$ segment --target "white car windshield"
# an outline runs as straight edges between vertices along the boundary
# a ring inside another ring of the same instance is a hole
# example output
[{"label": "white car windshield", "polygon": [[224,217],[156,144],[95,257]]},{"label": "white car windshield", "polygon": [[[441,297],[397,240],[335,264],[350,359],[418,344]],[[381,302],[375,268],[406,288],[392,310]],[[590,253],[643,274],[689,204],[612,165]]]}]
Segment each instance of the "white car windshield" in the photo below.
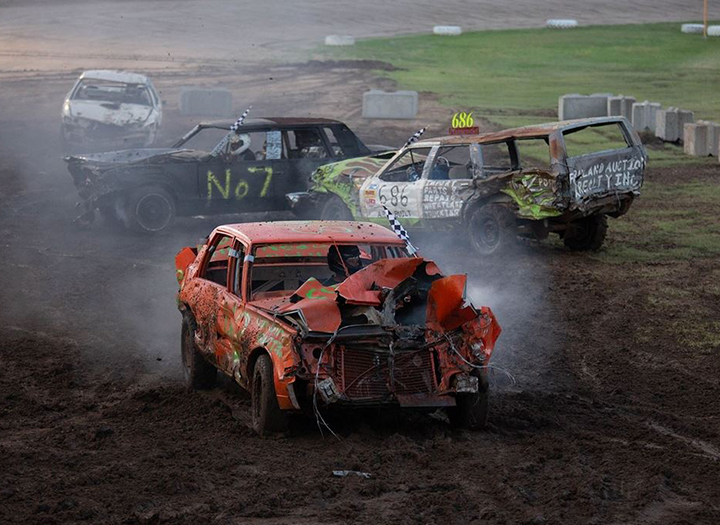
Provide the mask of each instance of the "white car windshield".
[{"label": "white car windshield", "polygon": [[89,100],[113,103],[123,103],[147,106],[153,106],[152,97],[146,85],[111,81],[107,80],[83,79],[78,84],[70,100]]}]

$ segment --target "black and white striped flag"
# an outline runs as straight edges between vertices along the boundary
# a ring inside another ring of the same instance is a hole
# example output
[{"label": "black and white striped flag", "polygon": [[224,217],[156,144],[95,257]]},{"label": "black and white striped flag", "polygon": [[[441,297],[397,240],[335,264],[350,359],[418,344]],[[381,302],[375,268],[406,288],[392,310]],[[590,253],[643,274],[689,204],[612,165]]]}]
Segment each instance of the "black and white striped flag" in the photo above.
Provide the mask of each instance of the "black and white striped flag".
[{"label": "black and white striped flag", "polygon": [[405,147],[406,147],[417,141],[423,135],[427,128],[425,127],[419,130],[412,135],[407,141],[404,146]]},{"label": "black and white striped flag", "polygon": [[230,130],[236,132],[234,133],[239,134],[239,129],[242,125],[249,112],[252,107],[253,106],[249,106],[235,122],[230,128]]},{"label": "black and white striped flag", "polygon": [[409,236],[404,228],[398,220],[390,210],[383,204],[382,207],[392,229],[397,236],[405,242],[408,248],[409,255],[414,255],[417,253],[417,249],[413,246],[410,240]]},{"label": "black and white striped flag", "polygon": [[252,106],[249,106],[242,114],[230,127],[230,131],[213,149],[210,153],[211,156],[216,156],[222,153],[226,153],[226,149],[229,142],[232,133],[236,134],[236,135],[240,134],[240,129]]}]

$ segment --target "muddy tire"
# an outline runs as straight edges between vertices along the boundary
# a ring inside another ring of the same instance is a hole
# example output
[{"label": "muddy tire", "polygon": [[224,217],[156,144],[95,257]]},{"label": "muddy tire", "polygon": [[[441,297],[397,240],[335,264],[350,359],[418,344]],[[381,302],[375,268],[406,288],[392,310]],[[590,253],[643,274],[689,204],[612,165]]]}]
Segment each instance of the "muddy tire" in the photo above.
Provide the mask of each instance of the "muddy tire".
[{"label": "muddy tire", "polygon": [[333,196],[323,204],[320,214],[320,220],[353,220],[353,216],[349,209],[346,205],[339,197]]},{"label": "muddy tire", "polygon": [[216,384],[217,372],[216,368],[205,360],[195,345],[193,330],[187,322],[183,322],[181,336],[181,356],[186,387],[190,390],[208,389],[213,387]]},{"label": "muddy tire", "polygon": [[471,247],[479,254],[485,256],[501,254],[516,242],[517,233],[514,215],[504,207],[496,204],[489,204],[478,208],[471,213],[468,224],[468,234]]},{"label": "muddy tire", "polygon": [[573,223],[570,236],[567,232],[563,238],[564,244],[572,250],[579,251],[597,251],[602,245],[605,239],[607,230],[607,219],[605,215],[591,215]]},{"label": "muddy tire", "polygon": [[480,430],[485,428],[487,424],[489,412],[488,396],[489,392],[488,386],[481,383],[478,393],[468,394],[456,394],[456,406],[447,409],[447,413],[451,426],[454,428],[473,430]]},{"label": "muddy tire", "polygon": [[136,231],[143,233],[155,233],[169,228],[175,218],[176,208],[174,198],[164,189],[158,186],[145,186],[132,192],[128,200],[127,213],[129,226]]},{"label": "muddy tire", "polygon": [[274,432],[282,432],[287,430],[287,418],[279,407],[275,390],[273,372],[273,366],[269,355],[263,354],[257,359],[253,372],[251,390],[252,405],[251,409],[253,430],[261,436]]}]

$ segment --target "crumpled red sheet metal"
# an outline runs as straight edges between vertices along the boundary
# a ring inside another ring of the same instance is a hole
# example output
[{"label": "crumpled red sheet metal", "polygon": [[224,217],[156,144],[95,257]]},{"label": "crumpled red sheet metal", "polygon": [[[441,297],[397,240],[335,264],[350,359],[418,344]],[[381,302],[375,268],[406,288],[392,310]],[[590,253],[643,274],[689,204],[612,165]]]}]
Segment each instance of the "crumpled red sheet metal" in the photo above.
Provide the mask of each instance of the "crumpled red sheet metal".
[{"label": "crumpled red sheet metal", "polygon": [[[425,264],[426,275],[439,275],[440,271],[434,262],[419,258],[397,258],[380,260],[357,272],[338,285],[332,286],[325,286],[314,278],[306,282],[292,294],[299,301],[283,305],[278,311],[282,314],[300,310],[311,331],[334,333],[338,328],[342,321],[338,298],[352,305],[381,306],[380,290],[374,290],[370,288],[394,288],[415,273],[420,265]],[[430,300],[433,304],[428,320],[432,320],[432,328],[439,331],[454,329],[476,316],[471,307],[463,308],[466,276],[457,275],[439,279],[432,284]]]},{"label": "crumpled red sheet metal", "polygon": [[467,275],[451,275],[437,280],[432,283],[428,295],[426,322],[428,328],[435,331],[442,332],[452,331],[478,316],[474,308],[466,304],[465,292],[467,279]]},{"label": "crumpled red sheet metal", "polygon": [[334,333],[341,324],[341,314],[337,302],[336,286],[325,286],[315,278],[310,278],[299,288],[293,294],[293,298],[300,298],[298,302],[286,304],[277,311],[281,313],[288,313],[297,310],[301,311],[309,329],[314,331]]},{"label": "crumpled red sheet metal", "polygon": [[380,290],[371,290],[374,284],[379,288],[394,288],[403,281],[414,274],[417,268],[423,263],[427,263],[425,270],[428,275],[439,275],[440,271],[434,262],[419,258],[400,258],[396,259],[382,259],[355,273],[340,284],[337,289],[338,294],[349,304],[379,306],[381,305]]},{"label": "crumpled red sheet metal", "polygon": [[186,270],[189,265],[194,262],[197,252],[189,247],[185,247],[177,254],[175,258],[176,272],[176,276],[178,283],[182,283],[183,279],[184,279]]}]

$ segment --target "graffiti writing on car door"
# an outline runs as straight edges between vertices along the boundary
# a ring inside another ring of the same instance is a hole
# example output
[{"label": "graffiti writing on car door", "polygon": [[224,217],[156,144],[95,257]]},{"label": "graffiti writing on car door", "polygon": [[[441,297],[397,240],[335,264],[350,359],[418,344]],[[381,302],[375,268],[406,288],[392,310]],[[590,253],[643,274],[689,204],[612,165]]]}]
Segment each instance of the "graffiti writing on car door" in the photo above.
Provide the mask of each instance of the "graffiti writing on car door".
[{"label": "graffiti writing on car door", "polygon": [[[413,188],[408,188],[408,184],[380,184],[377,189],[378,200],[380,204],[386,206],[393,211],[394,214],[399,217],[412,217],[412,206],[417,202],[413,197]],[[372,191],[372,185],[369,189]],[[366,199],[368,196],[366,191]]]},{"label": "graffiti writing on car door", "polygon": [[[233,178],[230,168],[225,170],[224,177],[216,177],[212,170],[207,172],[207,200],[220,197],[225,200],[233,199],[237,200],[241,200],[247,196],[250,192],[251,188],[256,188],[258,184],[253,184],[242,178]],[[265,175],[259,191],[258,197],[267,197],[273,175],[273,171],[271,167],[250,167],[246,170],[251,174]],[[214,191],[218,191],[214,196]]]}]

